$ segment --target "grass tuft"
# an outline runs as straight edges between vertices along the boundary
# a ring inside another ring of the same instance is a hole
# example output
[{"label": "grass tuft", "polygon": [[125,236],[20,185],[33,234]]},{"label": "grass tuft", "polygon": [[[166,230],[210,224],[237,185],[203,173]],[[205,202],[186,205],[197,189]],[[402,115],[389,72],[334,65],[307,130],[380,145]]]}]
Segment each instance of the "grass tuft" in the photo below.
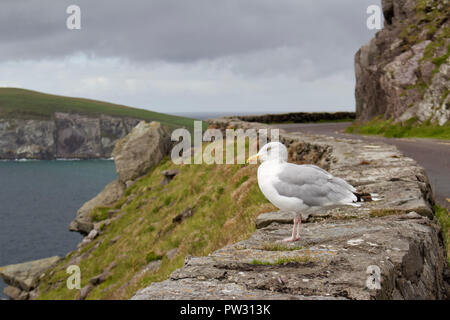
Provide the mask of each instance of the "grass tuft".
[{"label": "grass tuft", "polygon": [[370,135],[379,135],[391,138],[428,138],[450,140],[450,123],[447,123],[441,126],[427,122],[421,123],[422,124],[417,123],[417,119],[411,119],[405,122],[404,124],[394,123],[390,120],[385,120],[377,118],[362,124],[356,122],[347,128],[346,132],[355,134]]},{"label": "grass tuft", "polygon": [[397,215],[404,214],[405,212],[404,210],[394,209],[372,209],[369,216],[372,217],[381,217],[393,215]]},{"label": "grass tuft", "polygon": [[269,251],[291,251],[300,250],[303,248],[300,246],[289,246],[277,243],[264,243],[262,250]]},{"label": "grass tuft", "polygon": [[450,213],[448,209],[436,205],[434,206],[435,214],[435,215],[439,222],[442,227],[442,232],[446,246],[447,258],[449,266],[450,264]]},{"label": "grass tuft", "polygon": [[311,258],[307,256],[302,256],[300,257],[290,257],[280,258],[273,262],[269,261],[265,261],[259,260],[256,259],[252,260],[251,264],[256,265],[282,265],[290,263],[303,263],[311,261]]}]

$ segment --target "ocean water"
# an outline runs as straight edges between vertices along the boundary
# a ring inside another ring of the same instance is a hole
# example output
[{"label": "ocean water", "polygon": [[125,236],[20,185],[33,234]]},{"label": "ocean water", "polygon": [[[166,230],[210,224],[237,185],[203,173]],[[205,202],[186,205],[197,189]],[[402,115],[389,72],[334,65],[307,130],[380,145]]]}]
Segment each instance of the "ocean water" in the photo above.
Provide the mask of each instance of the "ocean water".
[{"label": "ocean water", "polygon": [[[116,178],[114,162],[109,160],[61,161],[0,161],[0,266],[18,263],[57,255],[62,256],[75,248],[82,238],[80,234],[68,231],[69,223],[75,218],[77,210],[87,201],[92,198],[110,182]],[[2,291],[6,285],[0,278],[0,298],[6,298]]]}]

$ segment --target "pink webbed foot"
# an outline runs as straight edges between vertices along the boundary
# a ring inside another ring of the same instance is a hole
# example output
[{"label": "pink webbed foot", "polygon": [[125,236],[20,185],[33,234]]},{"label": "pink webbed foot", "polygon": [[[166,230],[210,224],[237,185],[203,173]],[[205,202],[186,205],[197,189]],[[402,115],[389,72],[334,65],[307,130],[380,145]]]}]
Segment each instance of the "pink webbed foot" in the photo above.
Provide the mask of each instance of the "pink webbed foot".
[{"label": "pink webbed foot", "polygon": [[300,239],[300,237],[291,237],[283,239],[283,242],[292,242],[299,241]]},{"label": "pink webbed foot", "polygon": [[301,224],[301,216],[294,218],[294,223],[292,232],[292,236],[288,238],[283,239],[283,242],[290,242],[299,241],[300,239],[300,235],[299,237],[300,232],[299,228]]}]

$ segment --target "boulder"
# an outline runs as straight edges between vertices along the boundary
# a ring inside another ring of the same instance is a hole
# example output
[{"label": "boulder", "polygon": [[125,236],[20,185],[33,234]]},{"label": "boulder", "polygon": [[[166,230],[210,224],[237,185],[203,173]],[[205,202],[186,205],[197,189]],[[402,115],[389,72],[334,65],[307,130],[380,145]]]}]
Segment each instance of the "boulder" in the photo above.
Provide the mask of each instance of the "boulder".
[{"label": "boulder", "polygon": [[76,219],[72,221],[69,227],[70,231],[76,231],[87,235],[95,227],[91,220],[90,214],[93,209],[97,207],[106,206],[110,205],[117,201],[123,194],[125,190],[125,187],[123,183],[117,180],[115,180],[109,184],[95,197],[86,203],[78,210]]},{"label": "boulder", "polygon": [[163,186],[168,184],[179,172],[178,170],[174,169],[172,170],[166,170],[161,173],[164,177],[164,178],[161,183]]},{"label": "boulder", "polygon": [[[27,262],[18,264],[10,265],[0,268],[0,275],[6,283],[15,288],[22,291],[28,292],[35,288],[39,278],[44,272],[53,266],[60,261],[60,257],[54,256],[55,257],[46,258]],[[10,288],[6,292],[16,297],[20,296],[17,291]]]},{"label": "boulder", "polygon": [[28,296],[28,293],[18,288],[12,286],[8,286],[3,290],[4,294],[10,298],[12,300],[27,300]]},{"label": "boulder", "polygon": [[155,165],[161,161],[168,153],[172,144],[169,132],[157,122],[148,123],[142,120],[126,137],[118,142],[113,152],[116,168],[118,176],[118,180],[124,183],[128,181],[136,179],[144,174]]},{"label": "boulder", "polygon": [[190,217],[194,214],[194,210],[192,208],[188,207],[179,214],[172,219],[172,222],[175,223],[180,223],[186,219]]}]

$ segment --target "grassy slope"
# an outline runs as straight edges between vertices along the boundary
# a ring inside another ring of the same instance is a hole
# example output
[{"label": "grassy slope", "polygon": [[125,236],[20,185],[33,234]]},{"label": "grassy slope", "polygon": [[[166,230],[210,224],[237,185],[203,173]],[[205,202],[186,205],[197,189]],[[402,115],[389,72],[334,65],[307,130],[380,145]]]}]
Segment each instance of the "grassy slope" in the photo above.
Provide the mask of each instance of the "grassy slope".
[{"label": "grassy slope", "polygon": [[[103,229],[103,234],[82,250],[87,252],[100,241],[100,246],[92,252],[88,258],[84,258],[79,265],[81,269],[82,287],[88,283],[89,279],[101,273],[111,262],[116,261],[119,265],[112,270],[112,275],[107,281],[96,287],[89,295],[87,299],[128,299],[138,290],[153,282],[164,280],[176,269],[182,266],[186,255],[203,256],[226,245],[248,238],[255,231],[255,217],[261,213],[276,209],[264,198],[256,184],[256,165],[174,165],[169,159],[160,164],[126,191],[126,195],[111,207],[119,208],[125,203],[128,196],[132,194],[137,196],[122,210],[127,213]],[[73,253],[55,268],[54,274],[45,276],[39,285],[40,294],[39,299],[75,299],[79,294],[79,290],[68,290],[65,285],[68,275],[64,270]],[[159,256],[163,256],[161,267],[156,272],[148,272],[132,280],[135,275],[147,264]],[[181,172],[167,186],[161,186],[162,170],[177,169]],[[173,223],[172,219],[188,207],[194,207],[194,215],[180,223]],[[173,248],[179,248],[175,257],[172,261],[163,255]],[[100,219],[105,216],[107,208],[97,208],[93,215]],[[120,235],[119,240],[111,246],[110,240]]]},{"label": "grassy slope", "polygon": [[442,231],[447,251],[447,257],[449,265],[450,265],[450,213],[448,209],[436,205],[434,209],[435,209],[435,214],[440,223],[442,227]]},{"label": "grassy slope", "polygon": [[30,90],[11,88],[0,88],[0,118],[51,119],[55,112],[80,113],[89,116],[97,116],[102,114],[119,117],[127,117],[140,119],[150,121],[158,121],[166,125],[171,128],[184,127],[192,129],[193,125],[192,119],[140,109],[94,100],[46,94]]},{"label": "grassy slope", "polygon": [[440,126],[428,123],[416,124],[416,119],[411,119],[403,124],[395,124],[390,120],[385,120],[378,118],[375,119],[362,124],[356,122],[347,128],[345,132],[367,135],[381,135],[386,137],[401,138],[426,138],[443,139],[447,140],[450,139],[450,123]]}]

